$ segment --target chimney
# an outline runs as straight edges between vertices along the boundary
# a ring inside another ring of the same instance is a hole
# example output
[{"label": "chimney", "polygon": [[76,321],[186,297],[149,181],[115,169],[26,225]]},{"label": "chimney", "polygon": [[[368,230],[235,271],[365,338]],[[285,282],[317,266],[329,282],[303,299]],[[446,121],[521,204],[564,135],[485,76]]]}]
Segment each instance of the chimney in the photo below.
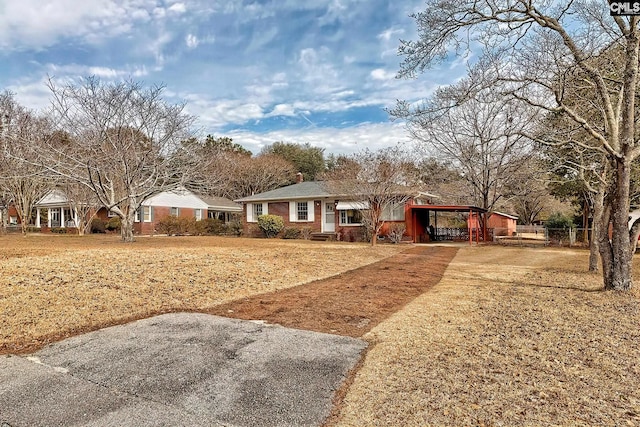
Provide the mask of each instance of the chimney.
[{"label": "chimney", "polygon": [[296,175],[296,183],[302,183],[304,181],[303,174],[300,172],[299,171]]}]

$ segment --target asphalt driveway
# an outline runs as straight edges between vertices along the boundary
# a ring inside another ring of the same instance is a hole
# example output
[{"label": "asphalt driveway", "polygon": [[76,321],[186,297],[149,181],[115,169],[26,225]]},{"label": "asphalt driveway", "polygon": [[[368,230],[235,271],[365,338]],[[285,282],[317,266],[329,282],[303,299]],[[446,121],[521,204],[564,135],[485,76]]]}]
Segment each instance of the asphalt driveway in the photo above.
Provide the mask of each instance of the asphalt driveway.
[{"label": "asphalt driveway", "polygon": [[334,393],[357,362],[367,343],[358,339],[202,314],[179,313],[163,315],[74,337],[51,345],[31,355],[0,356],[0,427],[70,426],[320,426],[330,412]]}]

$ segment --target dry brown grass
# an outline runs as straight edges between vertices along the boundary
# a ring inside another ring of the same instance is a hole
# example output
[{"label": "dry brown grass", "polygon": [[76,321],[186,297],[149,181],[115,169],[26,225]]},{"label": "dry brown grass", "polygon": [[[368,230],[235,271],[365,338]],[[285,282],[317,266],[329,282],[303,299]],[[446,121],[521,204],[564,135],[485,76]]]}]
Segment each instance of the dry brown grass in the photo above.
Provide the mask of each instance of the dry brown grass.
[{"label": "dry brown grass", "polygon": [[[363,336],[372,344],[332,423],[340,426],[513,425],[640,425],[640,328],[640,292],[619,293],[599,291],[602,277],[586,272],[587,251],[496,246],[463,248],[458,252],[440,282]],[[24,351],[65,336],[166,311],[208,311],[218,304],[331,276],[397,253],[406,247],[384,245],[374,249],[366,245],[294,241],[223,238],[141,238],[132,245],[119,243],[117,237],[0,236],[0,353]],[[392,274],[397,284],[421,273],[399,264]],[[370,280],[376,281],[380,273],[370,270]],[[636,261],[636,277],[640,277],[640,263]],[[407,250],[405,262],[413,255]],[[360,300],[356,292],[352,302]]]},{"label": "dry brown grass", "polygon": [[584,251],[497,247],[464,248],[459,251],[440,283],[364,336],[373,345],[346,396],[337,426],[509,425],[640,425],[640,366],[639,293],[592,292],[601,287],[601,276],[585,272],[588,254]]},{"label": "dry brown grass", "polygon": [[9,235],[0,237],[0,353],[23,352],[77,333],[170,311],[205,311],[215,305],[242,297],[289,287],[365,265],[398,252],[401,247],[386,245],[373,248],[363,244],[206,237],[142,237],[132,244],[121,243],[116,236],[49,236],[31,235],[27,237]]}]

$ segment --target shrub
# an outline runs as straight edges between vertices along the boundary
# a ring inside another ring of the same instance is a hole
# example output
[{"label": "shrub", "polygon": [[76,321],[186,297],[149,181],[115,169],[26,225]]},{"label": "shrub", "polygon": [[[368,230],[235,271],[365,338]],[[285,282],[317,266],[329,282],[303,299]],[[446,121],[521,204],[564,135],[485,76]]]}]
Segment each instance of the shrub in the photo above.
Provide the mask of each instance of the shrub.
[{"label": "shrub", "polygon": [[95,218],[91,221],[90,232],[93,233],[105,233],[106,229],[106,225],[105,221],[99,218]]},{"label": "shrub", "polygon": [[285,239],[297,239],[301,237],[301,230],[296,228],[285,228],[283,234],[282,238]]},{"label": "shrub", "polygon": [[205,223],[203,222],[206,220],[195,220],[195,217],[194,220],[191,224],[188,233],[192,235],[204,235],[208,234],[206,231]]},{"label": "shrub", "polygon": [[392,243],[396,244],[401,242],[404,234],[406,230],[406,227],[404,223],[394,223],[389,226],[389,230],[387,236]]},{"label": "shrub", "polygon": [[121,227],[121,221],[120,217],[111,217],[106,223],[104,227],[108,231],[116,232],[120,231]]},{"label": "shrub", "polygon": [[575,227],[574,223],[572,218],[566,215],[559,213],[555,213],[550,215],[548,219],[545,223],[546,227],[552,229],[567,229]]},{"label": "shrub", "polygon": [[553,213],[548,219],[545,223],[545,225],[548,231],[549,238],[553,240],[561,240],[569,238],[569,229],[574,228],[575,226],[572,218],[566,215],[559,213]]},{"label": "shrub", "polygon": [[227,228],[225,224],[220,220],[211,218],[207,218],[197,222],[202,228],[203,234],[212,235],[221,235],[226,234]]},{"label": "shrub", "polygon": [[301,235],[301,236],[304,240],[308,240],[310,239],[313,232],[312,228],[310,227],[303,227],[300,229]]},{"label": "shrub", "polygon": [[195,230],[195,218],[178,217],[171,215],[165,217],[158,221],[156,228],[157,232],[162,234],[173,235],[183,235],[188,234],[194,230]]},{"label": "shrub", "polygon": [[50,230],[51,233],[62,234],[66,234],[67,232],[66,228],[60,227],[54,227],[50,228]]},{"label": "shrub", "polygon": [[267,238],[274,238],[283,230],[284,226],[284,221],[282,217],[275,215],[259,215],[258,218],[258,226],[263,233]]},{"label": "shrub", "polygon": [[243,225],[241,220],[235,219],[230,222],[227,225],[228,232],[236,236],[241,236],[243,232]]}]

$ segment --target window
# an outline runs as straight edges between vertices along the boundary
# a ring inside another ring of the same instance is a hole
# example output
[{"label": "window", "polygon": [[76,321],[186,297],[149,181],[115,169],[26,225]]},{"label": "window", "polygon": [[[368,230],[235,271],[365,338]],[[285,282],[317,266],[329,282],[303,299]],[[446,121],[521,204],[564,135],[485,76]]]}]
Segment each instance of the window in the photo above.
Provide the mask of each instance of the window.
[{"label": "window", "polygon": [[17,225],[18,221],[18,220],[17,216],[10,216],[9,219],[9,224],[12,225]]},{"label": "window", "polygon": [[253,205],[253,217],[256,222],[258,217],[258,216],[263,215],[263,205],[260,203],[256,203],[254,204]]},{"label": "window", "polygon": [[151,222],[151,207],[149,206],[144,206],[142,207],[143,213],[143,222]]},{"label": "window", "polygon": [[300,221],[307,221],[309,216],[308,215],[308,202],[298,202],[296,203],[297,211],[297,220]]},{"label": "window", "polygon": [[196,220],[198,221],[202,220],[203,216],[202,213],[202,209],[194,209],[194,215]]},{"label": "window", "polygon": [[175,207],[171,207],[170,214],[170,215],[175,216],[179,216],[179,208]]},{"label": "window", "polygon": [[382,220],[387,221],[405,221],[405,214],[404,205],[401,204],[396,206],[389,206],[385,208],[382,214]]},{"label": "window", "polygon": [[134,222],[140,222],[140,209],[137,209],[135,213],[135,217]]},{"label": "window", "polygon": [[[310,201],[293,201],[289,202],[289,221],[294,222],[313,222],[315,218],[314,207],[315,202],[312,200]],[[320,205],[320,202],[317,202],[318,206]]]},{"label": "window", "polygon": [[362,225],[362,213],[358,210],[340,210],[340,225]]},{"label": "window", "polygon": [[[250,203],[246,205],[247,212],[246,210],[247,218],[247,222],[253,222],[253,223],[257,222],[260,215],[264,215],[268,214],[268,203]],[[220,213],[223,214],[225,213]]]}]

